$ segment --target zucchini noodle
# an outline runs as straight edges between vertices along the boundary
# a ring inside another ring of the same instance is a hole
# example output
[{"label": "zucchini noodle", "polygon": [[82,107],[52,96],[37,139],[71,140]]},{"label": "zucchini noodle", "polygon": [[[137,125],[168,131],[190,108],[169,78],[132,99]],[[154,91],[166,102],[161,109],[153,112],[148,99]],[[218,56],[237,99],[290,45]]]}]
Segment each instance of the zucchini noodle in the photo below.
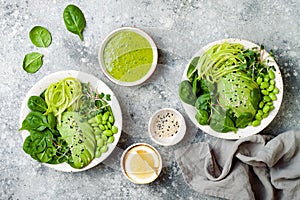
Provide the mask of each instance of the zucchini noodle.
[{"label": "zucchini noodle", "polygon": [[45,93],[45,101],[48,107],[48,108],[45,114],[46,115],[52,112],[57,118],[59,125],[61,122],[61,117],[62,113],[72,105],[82,94],[81,82],[77,79],[72,77],[67,77],[67,78],[52,84],[48,87]]}]

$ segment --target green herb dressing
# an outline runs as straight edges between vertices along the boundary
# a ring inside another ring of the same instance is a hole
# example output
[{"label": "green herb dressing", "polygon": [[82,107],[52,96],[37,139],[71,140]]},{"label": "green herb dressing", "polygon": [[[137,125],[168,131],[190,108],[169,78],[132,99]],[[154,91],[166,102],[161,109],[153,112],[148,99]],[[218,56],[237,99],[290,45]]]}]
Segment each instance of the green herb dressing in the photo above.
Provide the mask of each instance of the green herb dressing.
[{"label": "green herb dressing", "polygon": [[132,31],[121,31],[112,37],[105,46],[103,55],[105,67],[106,71],[113,77],[118,80],[125,82],[132,82],[136,81],[140,79],[146,75],[150,69],[153,61],[153,53],[152,48],[150,44],[144,37],[137,33]]}]

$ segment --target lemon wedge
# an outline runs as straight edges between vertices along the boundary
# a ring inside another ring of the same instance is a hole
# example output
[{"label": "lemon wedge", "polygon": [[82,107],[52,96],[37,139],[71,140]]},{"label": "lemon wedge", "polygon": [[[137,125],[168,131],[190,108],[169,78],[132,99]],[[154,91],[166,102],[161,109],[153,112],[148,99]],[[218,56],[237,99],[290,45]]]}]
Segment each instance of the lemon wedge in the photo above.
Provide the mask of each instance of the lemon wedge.
[{"label": "lemon wedge", "polygon": [[144,146],[136,146],[128,151],[125,157],[125,171],[127,175],[130,179],[136,183],[142,184],[149,183],[155,180],[158,176],[158,172],[157,172],[160,165],[160,161],[158,156],[156,152],[152,149],[150,147]]}]

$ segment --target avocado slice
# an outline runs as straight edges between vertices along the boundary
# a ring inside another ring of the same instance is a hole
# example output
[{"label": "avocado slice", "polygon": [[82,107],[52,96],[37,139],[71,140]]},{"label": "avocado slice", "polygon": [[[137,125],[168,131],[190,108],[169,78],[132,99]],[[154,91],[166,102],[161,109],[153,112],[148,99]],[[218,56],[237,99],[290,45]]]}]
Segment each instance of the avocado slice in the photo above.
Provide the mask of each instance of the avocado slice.
[{"label": "avocado slice", "polygon": [[86,122],[79,122],[80,116],[77,112],[68,111],[63,113],[60,125],[57,127],[62,137],[67,143],[70,148],[73,161],[74,162],[72,166],[76,168],[82,168],[89,164],[95,157],[96,143],[95,135],[94,135],[92,127]]}]

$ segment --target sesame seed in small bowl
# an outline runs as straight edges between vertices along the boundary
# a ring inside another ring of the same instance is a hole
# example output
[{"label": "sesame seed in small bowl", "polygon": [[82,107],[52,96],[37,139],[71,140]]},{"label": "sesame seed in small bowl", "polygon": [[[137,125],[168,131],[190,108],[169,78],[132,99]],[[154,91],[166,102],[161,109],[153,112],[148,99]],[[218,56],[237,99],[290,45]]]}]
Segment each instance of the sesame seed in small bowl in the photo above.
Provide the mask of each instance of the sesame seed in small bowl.
[{"label": "sesame seed in small bowl", "polygon": [[176,110],[172,108],[164,108],[155,112],[150,119],[148,126],[148,131],[150,136],[152,140],[158,144],[165,146],[168,146],[176,144],[183,139],[184,136],[186,131],[186,126],[185,121],[182,115]]}]

